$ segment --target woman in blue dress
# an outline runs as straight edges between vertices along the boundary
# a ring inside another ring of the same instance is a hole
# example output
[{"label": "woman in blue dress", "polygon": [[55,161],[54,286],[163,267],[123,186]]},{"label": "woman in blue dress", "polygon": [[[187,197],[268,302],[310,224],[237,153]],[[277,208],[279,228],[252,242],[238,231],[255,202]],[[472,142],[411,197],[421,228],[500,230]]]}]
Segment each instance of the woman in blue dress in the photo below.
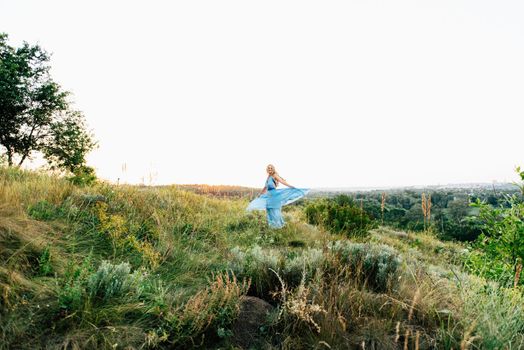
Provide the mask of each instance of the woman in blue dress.
[{"label": "woman in blue dress", "polygon": [[[281,210],[282,206],[289,204],[305,196],[309,191],[309,189],[303,188],[296,188],[287,183],[276,171],[273,165],[269,164],[266,169],[268,176],[264,187],[257,198],[250,202],[250,203],[246,210],[266,210],[267,215],[268,225],[273,228],[280,228],[284,226],[285,222],[282,216]],[[277,189],[279,182],[289,187],[285,189]]]}]

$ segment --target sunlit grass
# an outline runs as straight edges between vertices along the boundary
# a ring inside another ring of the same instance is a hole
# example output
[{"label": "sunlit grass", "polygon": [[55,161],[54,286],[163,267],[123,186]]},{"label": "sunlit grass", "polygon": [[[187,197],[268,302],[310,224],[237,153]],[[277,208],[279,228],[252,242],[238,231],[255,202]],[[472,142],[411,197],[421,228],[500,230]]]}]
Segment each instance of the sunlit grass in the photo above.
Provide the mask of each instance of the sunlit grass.
[{"label": "sunlit grass", "polygon": [[346,236],[333,234],[307,223],[300,203],[283,208],[286,226],[280,230],[268,228],[264,212],[245,212],[250,197],[231,198],[203,195],[174,186],[146,187],[100,183],[89,187],[75,187],[66,180],[41,173],[0,168],[0,349],[16,348],[143,348],[232,347],[229,326],[237,318],[241,296],[248,293],[265,299],[277,308],[261,335],[269,348],[374,348],[378,349],[415,348],[473,349],[518,348],[524,346],[524,301],[521,289],[507,289],[464,272],[460,266],[461,257],[468,253],[461,244],[441,241],[432,233],[399,232],[386,227],[372,230],[367,238],[359,237],[349,241]]}]

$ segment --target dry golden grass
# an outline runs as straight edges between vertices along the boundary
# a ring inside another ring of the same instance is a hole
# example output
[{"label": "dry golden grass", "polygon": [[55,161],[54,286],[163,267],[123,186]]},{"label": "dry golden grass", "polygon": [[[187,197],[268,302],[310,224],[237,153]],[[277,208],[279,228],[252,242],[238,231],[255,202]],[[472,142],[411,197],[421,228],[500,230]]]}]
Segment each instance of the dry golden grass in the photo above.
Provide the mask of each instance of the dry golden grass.
[{"label": "dry golden grass", "polygon": [[2,174],[0,181],[0,203],[8,206],[14,210],[21,212],[31,205],[43,200],[47,201],[54,204],[60,204],[77,189],[73,185],[64,179],[53,176],[26,171],[2,168],[1,170]]},{"label": "dry golden grass", "polygon": [[179,347],[183,344],[194,343],[193,335],[200,335],[207,329],[211,327],[225,327],[236,318],[240,310],[240,300],[242,296],[246,294],[250,284],[249,280],[238,281],[235,276],[227,273],[222,273],[215,275],[209,286],[193,295],[186,303],[170,310],[165,316],[170,322],[171,332],[170,336],[165,335],[164,339],[159,338],[158,334],[150,333],[148,342],[152,344],[168,340],[172,344]]},{"label": "dry golden grass", "polygon": [[424,220],[424,228],[425,230],[429,228],[431,221],[431,204],[432,206],[431,199],[431,194],[429,194],[427,198],[425,194],[426,193],[422,193],[422,208]]},{"label": "dry golden grass", "polygon": [[[400,279],[389,280],[379,292],[367,285],[361,264],[352,269],[328,250],[328,242],[347,239],[307,224],[300,206],[285,207],[284,214],[288,224],[281,230],[268,230],[263,213],[245,213],[248,198],[224,199],[201,195],[172,186],[150,188],[124,185],[114,186],[102,183],[82,189],[55,177],[0,168],[0,306],[8,317],[0,326],[4,343],[27,339],[22,347],[28,348],[33,338],[52,348],[77,349],[123,347],[135,348],[160,347],[208,346],[201,337],[215,335],[236,317],[240,297],[248,291],[249,280],[240,281],[225,272],[230,267],[231,248],[238,247],[245,251],[259,246],[261,253],[275,251],[288,262],[307,250],[323,257],[316,271],[294,288],[288,288],[288,281],[277,281],[272,273],[260,273],[256,282],[280,289],[277,300],[285,316],[267,330],[267,337],[282,349],[299,349],[303,348],[332,349],[346,348],[363,349],[499,348],[524,346],[524,337],[518,330],[521,324],[523,297],[518,293],[487,287],[486,281],[469,276],[454,265],[465,252],[460,244],[440,241],[430,230],[424,233],[402,232],[383,227],[371,231],[370,240],[395,248],[402,256]],[[115,300],[101,305],[82,303],[84,319],[80,322],[73,311],[65,316],[58,310],[57,294],[63,286],[67,264],[80,265],[94,246],[93,265],[95,269],[103,258],[116,263],[132,260],[134,269],[146,269],[154,287],[146,299]],[[70,211],[47,220],[37,220],[29,215],[30,208],[43,201]],[[50,250],[53,275],[39,276],[35,273],[40,255],[47,246]],[[36,306],[43,300],[50,300],[56,309],[44,312]],[[24,324],[26,313],[38,315],[33,324]],[[42,324],[55,327],[50,336],[41,332]],[[87,203],[86,198],[103,197],[101,204]],[[281,276],[286,276],[277,266],[275,270]],[[84,214],[80,220],[72,212]]]},{"label": "dry golden grass", "polygon": [[189,184],[185,184],[183,185],[176,185],[176,187],[182,189],[191,191],[200,194],[223,198],[253,198],[257,196],[260,190],[260,189],[253,188],[240,186],[222,185]]}]

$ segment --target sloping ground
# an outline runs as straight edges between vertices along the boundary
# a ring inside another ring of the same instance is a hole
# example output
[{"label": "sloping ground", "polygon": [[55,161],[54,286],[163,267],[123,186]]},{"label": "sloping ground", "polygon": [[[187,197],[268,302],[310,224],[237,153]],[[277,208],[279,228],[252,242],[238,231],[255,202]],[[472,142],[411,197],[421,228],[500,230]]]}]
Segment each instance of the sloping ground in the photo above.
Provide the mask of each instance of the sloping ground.
[{"label": "sloping ground", "polygon": [[[388,228],[376,229],[359,242],[325,232],[304,222],[300,205],[286,207],[287,226],[281,230],[268,230],[263,213],[245,213],[247,200],[217,199],[169,187],[147,189],[130,186],[99,185],[78,189],[60,178],[0,167],[0,349],[21,348],[249,348],[363,348],[374,349],[420,348],[517,348],[524,346],[524,299],[521,291],[504,289],[461,271],[461,259],[469,252],[458,244],[440,241],[430,234],[397,232]],[[265,318],[257,325],[251,305],[258,305],[256,319]],[[251,333],[250,341],[242,334]]]}]

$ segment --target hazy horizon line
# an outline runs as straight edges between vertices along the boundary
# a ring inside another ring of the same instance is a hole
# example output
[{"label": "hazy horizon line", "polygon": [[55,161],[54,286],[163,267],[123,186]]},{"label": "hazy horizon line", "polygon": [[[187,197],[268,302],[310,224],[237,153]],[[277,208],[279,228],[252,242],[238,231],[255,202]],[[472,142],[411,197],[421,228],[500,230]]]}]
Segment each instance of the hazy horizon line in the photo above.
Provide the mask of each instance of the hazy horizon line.
[{"label": "hazy horizon line", "polygon": [[[426,184],[402,185],[369,186],[329,186],[307,187],[312,190],[322,191],[353,190],[366,190],[389,189],[420,188],[429,188],[433,187],[450,188],[461,188],[484,187],[492,187],[490,186],[500,187],[515,186],[514,182],[500,181],[495,181],[489,182],[456,182],[448,183]],[[136,183],[119,183],[115,181],[107,181],[114,184],[136,186],[158,187],[179,186],[198,186],[221,187],[237,187],[249,189],[255,189],[262,188],[259,186],[236,185],[228,184],[218,184],[196,183],[180,183],[158,184]]]}]

